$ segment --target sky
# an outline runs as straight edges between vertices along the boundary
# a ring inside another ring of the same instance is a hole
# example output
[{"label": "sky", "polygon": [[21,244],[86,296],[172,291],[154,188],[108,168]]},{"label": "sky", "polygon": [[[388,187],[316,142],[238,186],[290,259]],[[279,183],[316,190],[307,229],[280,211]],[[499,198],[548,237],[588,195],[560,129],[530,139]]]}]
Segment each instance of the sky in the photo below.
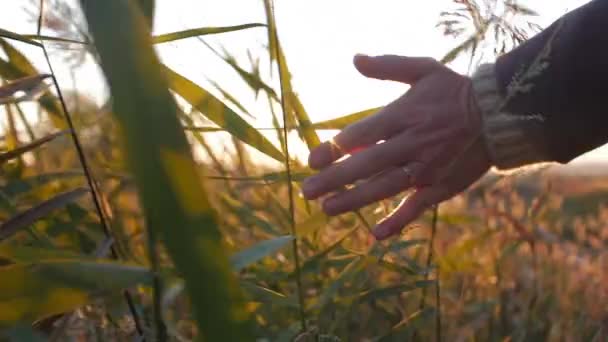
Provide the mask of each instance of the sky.
[{"label": "sky", "polygon": [[[319,121],[386,104],[402,94],[408,87],[398,83],[366,79],[357,73],[351,62],[356,53],[440,57],[460,42],[444,35],[436,26],[440,12],[452,6],[452,0],[275,0],[277,23],[279,34],[293,77],[293,85],[313,121]],[[255,99],[254,95],[232,70],[194,38],[177,42],[159,45],[157,49],[163,61],[180,73],[203,85],[209,85],[208,80],[213,80],[238,97],[257,119],[250,121],[257,127],[270,127],[268,108],[265,101]],[[204,26],[224,26],[266,21],[261,0],[157,0],[155,30],[157,34]],[[269,71],[265,68],[267,56],[262,52],[267,38],[264,27],[230,33],[204,38],[214,46],[223,46],[247,65],[247,50],[263,59],[263,72]],[[35,32],[35,23],[31,22],[22,8],[30,0],[2,0],[4,9],[0,13],[0,27],[22,33]],[[519,2],[541,13],[534,21],[544,28],[566,12],[589,1],[583,0],[548,1],[544,0],[523,0]],[[77,87],[101,98],[105,93],[101,76],[95,66],[89,64],[75,73]],[[580,158],[580,161],[608,160],[608,146]],[[69,74],[59,58],[55,58],[61,82],[66,88],[73,83]],[[468,59],[464,56],[450,65],[458,72],[467,73]],[[305,157],[303,146],[296,146],[300,156]],[[328,139],[334,133],[325,131],[321,138]]]}]

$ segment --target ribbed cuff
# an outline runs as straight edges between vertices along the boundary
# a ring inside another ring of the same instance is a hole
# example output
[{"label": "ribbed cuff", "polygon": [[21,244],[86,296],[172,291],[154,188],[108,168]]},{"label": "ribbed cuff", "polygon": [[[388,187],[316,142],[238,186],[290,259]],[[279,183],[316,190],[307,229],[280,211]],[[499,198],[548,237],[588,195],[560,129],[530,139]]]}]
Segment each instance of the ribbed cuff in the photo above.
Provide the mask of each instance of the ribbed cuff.
[{"label": "ribbed cuff", "polygon": [[529,117],[511,114],[500,110],[504,105],[505,98],[501,94],[495,72],[495,64],[483,64],[477,69],[472,78],[474,92],[478,106],[482,114],[484,140],[489,154],[495,167],[500,170],[511,170],[522,166],[550,160],[546,154],[540,146],[535,145],[534,141],[526,134],[525,126],[532,121],[538,121],[538,117]]}]

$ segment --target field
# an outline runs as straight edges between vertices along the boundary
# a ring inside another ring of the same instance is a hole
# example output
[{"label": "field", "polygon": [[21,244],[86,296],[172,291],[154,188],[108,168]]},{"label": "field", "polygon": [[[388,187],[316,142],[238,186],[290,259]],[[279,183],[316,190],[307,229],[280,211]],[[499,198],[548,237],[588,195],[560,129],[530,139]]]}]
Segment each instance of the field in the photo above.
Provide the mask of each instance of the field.
[{"label": "field", "polygon": [[[318,203],[302,199],[300,182],[312,172],[292,151],[319,145],[319,131],[334,132],[378,109],[370,109],[323,122],[312,122],[292,85],[288,59],[283,53],[271,0],[259,1],[266,14],[266,22],[226,27],[204,27],[151,37],[154,1],[82,1],[82,12],[59,1],[32,1],[32,20],[52,31],[53,36],[0,30],[0,103],[2,110],[0,141],[0,338],[11,341],[391,341],[608,341],[608,173],[604,164],[580,164],[531,170],[506,176],[490,173],[470,189],[430,210],[395,238],[377,243],[368,230],[398,204],[402,196],[333,219],[323,215]],[[156,56],[153,45],[256,28],[267,31],[268,47],[247,64],[226,52],[207,44],[251,92],[269,101],[265,114],[273,126],[261,129],[252,125],[247,108],[215,79],[212,90],[173,70]],[[82,63],[83,55],[98,64],[107,81],[109,96],[101,106],[90,95],[62,83],[54,71],[58,64]],[[487,20],[482,33],[497,31],[497,52],[525,39],[521,30],[502,27],[500,32]],[[464,54],[474,56],[478,44],[464,36],[463,42],[441,60],[447,63]],[[475,2],[455,1],[461,11],[483,22],[485,13]],[[453,12],[445,12],[439,24],[447,33],[459,37]],[[508,7],[505,16],[528,16],[526,7]],[[273,75],[262,75],[259,66],[261,58],[274,69]]]}]

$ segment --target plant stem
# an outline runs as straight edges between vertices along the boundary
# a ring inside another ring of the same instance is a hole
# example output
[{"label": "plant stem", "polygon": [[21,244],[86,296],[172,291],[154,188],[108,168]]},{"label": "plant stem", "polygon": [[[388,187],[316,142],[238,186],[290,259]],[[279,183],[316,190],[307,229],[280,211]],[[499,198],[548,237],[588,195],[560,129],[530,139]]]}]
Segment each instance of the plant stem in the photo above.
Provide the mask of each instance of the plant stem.
[{"label": "plant stem", "polygon": [[[436,236],[438,221],[439,203],[433,207],[433,213],[431,229],[431,236],[429,241],[427,258],[426,261],[426,269],[425,280],[428,280],[429,276],[429,271],[433,257],[434,243]],[[436,289],[435,293],[436,315],[436,325],[435,329],[436,341],[440,341],[441,339],[440,294],[439,275],[439,271],[437,268],[436,275]],[[422,290],[422,296],[421,301],[419,306],[419,310],[423,310],[426,305],[427,288],[425,286]]]},{"label": "plant stem", "polygon": [[[294,255],[295,270],[295,274],[298,297],[301,328],[302,331],[306,331],[307,327],[306,316],[304,308],[304,297],[299,259],[299,251],[295,220],[295,209],[293,195],[293,186],[291,176],[290,154],[288,144],[288,131],[286,127],[283,127],[283,139],[285,142],[285,162],[287,174],[287,181],[289,201],[290,221],[291,231],[294,238],[292,241],[292,247]],[[281,106],[284,125],[287,126],[287,109],[283,89],[285,89],[281,73],[283,69],[281,58],[277,58],[279,73],[279,78],[281,86]],[[274,42],[275,52],[278,57],[280,53],[278,35],[275,28],[274,34],[269,34],[275,40]],[[275,20],[274,1],[270,0],[270,13],[273,23]]]}]

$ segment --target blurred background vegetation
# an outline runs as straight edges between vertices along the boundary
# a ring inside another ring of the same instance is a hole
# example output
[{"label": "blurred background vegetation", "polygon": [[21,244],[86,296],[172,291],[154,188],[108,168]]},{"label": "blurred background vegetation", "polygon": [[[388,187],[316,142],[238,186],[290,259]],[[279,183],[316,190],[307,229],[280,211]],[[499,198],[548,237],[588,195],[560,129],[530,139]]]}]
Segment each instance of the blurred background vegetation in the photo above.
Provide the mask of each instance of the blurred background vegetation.
[{"label": "blurred background vegetation", "polygon": [[[523,175],[500,176],[489,174],[473,188],[428,213],[398,237],[382,243],[374,242],[368,227],[392,210],[399,200],[388,200],[355,213],[328,219],[316,204],[299,197],[299,184],[311,172],[294,151],[320,143],[318,132],[332,132],[376,111],[375,107],[327,121],[313,122],[292,84],[288,57],[284,56],[272,0],[257,0],[267,17],[264,22],[226,26],[201,27],[151,36],[155,2],[150,0],[120,0],[88,1],[34,0],[22,3],[38,32],[13,32],[7,27],[0,29],[1,126],[0,139],[0,322],[3,340],[232,341],[437,341],[605,341],[608,337],[608,226],[608,183],[603,173],[582,175],[539,170]],[[454,39],[454,46],[441,60],[446,63],[466,56],[471,71],[479,61],[481,46],[491,45],[494,57],[511,49],[541,28],[534,22],[535,12],[511,0],[454,0],[431,25]],[[257,127],[244,101],[224,87],[222,78],[198,83],[156,57],[154,46],[189,39],[215,54],[256,98],[265,102],[265,110],[254,115],[266,118],[268,127]],[[221,44],[222,34],[250,30],[263,30],[268,38],[265,46],[239,59]],[[97,95],[79,90],[76,74],[85,63],[94,63],[107,79],[107,87]]]}]

